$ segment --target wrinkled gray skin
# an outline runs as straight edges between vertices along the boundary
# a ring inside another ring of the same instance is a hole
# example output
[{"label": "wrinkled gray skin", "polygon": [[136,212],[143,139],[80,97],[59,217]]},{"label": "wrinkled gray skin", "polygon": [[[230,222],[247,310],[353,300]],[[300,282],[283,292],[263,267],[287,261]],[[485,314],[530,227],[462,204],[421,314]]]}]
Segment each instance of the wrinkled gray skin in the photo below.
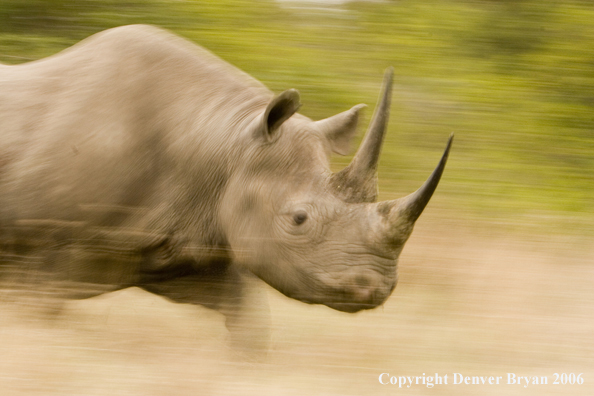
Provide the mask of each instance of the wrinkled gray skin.
[{"label": "wrinkled gray skin", "polygon": [[432,176],[418,192],[400,200],[377,203],[376,168],[390,105],[391,69],[386,74],[383,94],[364,142],[349,167],[335,175],[329,170],[330,153],[347,154],[362,105],[318,123],[296,113],[300,103],[297,91],[289,90],[276,97],[263,85],[198,46],[151,26],[128,26],[102,32],[53,57],[17,66],[0,66],[0,232],[4,264],[19,261],[40,269],[44,280],[70,285],[70,297],[86,297],[134,285],[180,302],[190,302],[220,309],[232,319],[246,294],[242,272],[249,271],[289,297],[351,313],[383,304],[396,285],[397,258],[440,178],[450,145]]}]

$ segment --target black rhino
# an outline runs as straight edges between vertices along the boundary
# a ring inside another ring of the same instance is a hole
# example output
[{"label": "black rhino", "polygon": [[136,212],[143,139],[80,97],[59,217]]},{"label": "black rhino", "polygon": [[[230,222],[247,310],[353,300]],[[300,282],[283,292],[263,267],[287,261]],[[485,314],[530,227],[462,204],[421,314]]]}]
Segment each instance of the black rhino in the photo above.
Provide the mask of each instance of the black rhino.
[{"label": "black rhino", "polygon": [[3,266],[18,264],[37,268],[44,283],[64,286],[56,289],[68,297],[83,298],[133,285],[180,302],[196,303],[219,309],[234,319],[245,293],[241,272],[252,273],[291,298],[350,313],[379,306],[389,297],[397,282],[397,259],[417,220],[438,184],[446,163],[452,137],[435,171],[418,191],[399,200],[378,202],[376,169],[389,113],[393,71],[387,70],[380,100],[367,133],[350,166],[335,174],[329,168],[330,153],[346,154],[355,132],[361,105],[327,119],[315,122],[297,113],[300,104],[297,90],[287,90],[276,97],[262,84],[198,46],[153,26],[125,26],[99,33],[52,57],[16,66],[0,65],[0,238]]}]

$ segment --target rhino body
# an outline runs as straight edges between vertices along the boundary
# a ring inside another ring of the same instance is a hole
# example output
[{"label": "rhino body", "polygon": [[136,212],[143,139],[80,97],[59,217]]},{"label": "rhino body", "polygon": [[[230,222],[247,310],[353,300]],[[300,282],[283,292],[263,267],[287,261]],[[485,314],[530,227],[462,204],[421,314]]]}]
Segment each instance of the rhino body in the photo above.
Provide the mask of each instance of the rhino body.
[{"label": "rhino body", "polygon": [[355,132],[360,105],[328,119],[315,122],[296,113],[300,104],[297,90],[288,90],[275,97],[265,86],[205,50],[165,31],[150,26],[126,26],[99,33],[52,57],[21,65],[0,67],[0,240],[4,267],[18,263],[38,268],[45,283],[85,285],[77,288],[62,287],[73,297],[87,297],[133,285],[180,302],[188,302],[219,308],[231,301],[238,306],[246,294],[241,274],[252,273],[289,297],[350,312],[376,307],[385,301],[396,285],[397,257],[442,174],[450,144],[432,176],[417,192],[400,200],[376,203],[376,168],[390,105],[391,71],[386,74],[383,94],[366,137],[352,163],[343,171],[333,174],[328,166],[331,152],[345,154]]}]

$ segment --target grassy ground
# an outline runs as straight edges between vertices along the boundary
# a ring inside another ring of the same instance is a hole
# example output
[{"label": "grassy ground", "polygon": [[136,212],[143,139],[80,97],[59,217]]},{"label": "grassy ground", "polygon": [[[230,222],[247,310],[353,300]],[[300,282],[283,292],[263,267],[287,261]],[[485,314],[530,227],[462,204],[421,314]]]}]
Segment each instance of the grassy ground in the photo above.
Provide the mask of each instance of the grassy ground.
[{"label": "grassy ground", "polygon": [[[557,238],[521,240],[500,233],[453,224],[442,224],[440,233],[428,222],[422,222],[402,255],[399,287],[383,308],[351,315],[290,300],[266,287],[271,302],[271,349],[265,359],[250,362],[227,345],[227,331],[219,314],[201,308],[173,304],[134,288],[86,301],[70,302],[60,318],[45,322],[20,303],[3,304],[0,325],[0,388],[5,396],[36,395],[227,395],[231,394],[254,395],[389,395],[397,393],[447,395],[591,395],[594,391],[593,291],[594,269],[591,265],[593,251]],[[379,384],[378,376],[385,372],[398,376],[449,375],[449,384],[429,388],[419,384],[407,389]],[[501,385],[452,385],[454,372],[469,376],[503,376]],[[507,385],[507,372],[522,376],[547,376],[548,385]],[[554,385],[554,373],[583,373],[584,385]]]}]

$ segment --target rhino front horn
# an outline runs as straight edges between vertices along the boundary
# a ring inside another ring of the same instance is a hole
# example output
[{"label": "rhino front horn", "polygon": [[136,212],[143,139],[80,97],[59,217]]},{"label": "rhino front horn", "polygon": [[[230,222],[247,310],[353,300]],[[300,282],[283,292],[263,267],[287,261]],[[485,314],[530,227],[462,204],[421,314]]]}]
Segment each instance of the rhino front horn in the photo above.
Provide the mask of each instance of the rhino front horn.
[{"label": "rhino front horn", "polygon": [[449,153],[453,140],[453,132],[450,136],[443,154],[439,163],[430,176],[418,190],[408,196],[394,200],[381,202],[377,204],[377,211],[386,217],[387,222],[389,229],[386,236],[395,243],[401,243],[408,238],[416,221],[430,200],[440,180],[446,165]]},{"label": "rhino front horn", "polygon": [[449,153],[453,140],[454,134],[452,133],[449,138],[445,150],[439,163],[430,176],[418,190],[411,194],[398,200],[399,201],[398,208],[399,214],[412,222],[416,221],[428,203],[434,192],[439,182],[446,165]]},{"label": "rhino front horn", "polygon": [[389,117],[392,90],[393,68],[389,67],[385,72],[382,91],[367,133],[352,161],[346,168],[332,176],[330,184],[340,198],[347,202],[376,202],[378,193],[377,180],[377,167]]}]

